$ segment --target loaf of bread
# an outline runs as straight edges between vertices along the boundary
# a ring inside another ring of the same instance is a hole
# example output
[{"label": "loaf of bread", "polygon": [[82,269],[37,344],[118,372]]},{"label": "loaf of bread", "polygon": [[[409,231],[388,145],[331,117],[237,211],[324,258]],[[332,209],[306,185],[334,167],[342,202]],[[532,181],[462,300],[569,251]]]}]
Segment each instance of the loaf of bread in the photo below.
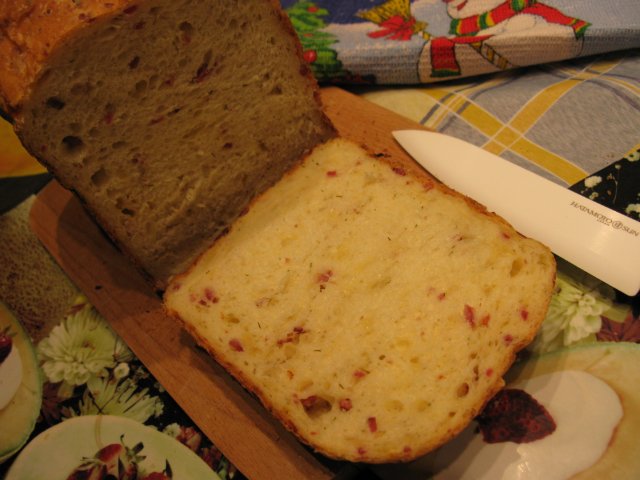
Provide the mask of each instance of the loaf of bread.
[{"label": "loaf of bread", "polygon": [[3,2],[0,6],[0,106],[12,116],[19,136],[29,151],[46,165],[64,186],[75,191],[118,246],[161,286],[172,275],[183,270],[241,213],[254,196],[275,182],[313,146],[335,134],[319,105],[317,87],[301,56],[301,49],[291,25],[276,0],[110,0],[57,1],[37,0],[28,2]]},{"label": "loaf of bread", "polygon": [[461,431],[503,384],[502,377],[518,351],[532,340],[546,313],[555,279],[555,259],[547,248],[518,234],[510,225],[473,202],[392,158],[374,158],[348,140],[335,139],[317,148],[301,164],[260,197],[188,271],[173,278],[165,294],[165,306],[199,342],[300,439],[327,456],[359,462],[384,462],[410,460],[439,446]]}]

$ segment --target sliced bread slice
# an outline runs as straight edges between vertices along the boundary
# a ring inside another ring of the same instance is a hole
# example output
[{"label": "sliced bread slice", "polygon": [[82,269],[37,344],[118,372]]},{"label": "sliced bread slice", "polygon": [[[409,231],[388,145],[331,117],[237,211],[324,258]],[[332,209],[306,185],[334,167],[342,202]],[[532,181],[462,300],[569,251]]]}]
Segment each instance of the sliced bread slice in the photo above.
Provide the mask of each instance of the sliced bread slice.
[{"label": "sliced bread slice", "polygon": [[472,201],[393,159],[374,158],[348,140],[335,139],[313,151],[304,162],[254,202],[249,209],[187,272],[174,278],[164,296],[166,308],[224,366],[263,401],[264,405],[303,441],[328,457],[374,463],[413,459],[445,443],[464,428],[503,383],[502,377],[513,361],[517,352],[531,341],[545,315],[554,284],[555,261],[548,248],[522,236],[503,220]]}]

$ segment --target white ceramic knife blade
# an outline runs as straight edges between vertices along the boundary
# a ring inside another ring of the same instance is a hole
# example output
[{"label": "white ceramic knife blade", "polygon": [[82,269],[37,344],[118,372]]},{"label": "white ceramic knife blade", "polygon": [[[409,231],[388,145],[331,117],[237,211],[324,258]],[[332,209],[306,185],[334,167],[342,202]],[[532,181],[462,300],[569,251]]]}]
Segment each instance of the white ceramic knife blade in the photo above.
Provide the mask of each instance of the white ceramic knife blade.
[{"label": "white ceramic knife blade", "polygon": [[465,141],[444,134],[418,130],[393,131],[394,137],[405,150],[431,174],[450,187],[477,201],[507,220],[522,234],[546,244],[554,253],[590,274],[628,295],[636,295],[640,290],[640,222],[614,211]]}]

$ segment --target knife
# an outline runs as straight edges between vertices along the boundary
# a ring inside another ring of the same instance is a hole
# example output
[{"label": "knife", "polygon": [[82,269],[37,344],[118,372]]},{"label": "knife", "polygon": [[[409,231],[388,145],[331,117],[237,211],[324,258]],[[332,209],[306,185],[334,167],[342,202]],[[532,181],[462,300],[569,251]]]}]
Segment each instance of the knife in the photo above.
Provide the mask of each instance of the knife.
[{"label": "knife", "polygon": [[465,141],[440,133],[416,130],[393,131],[394,137],[407,152],[430,173],[448,186],[477,201],[507,220],[522,234],[546,244],[555,254],[631,297],[640,291],[640,222],[623,215]]}]

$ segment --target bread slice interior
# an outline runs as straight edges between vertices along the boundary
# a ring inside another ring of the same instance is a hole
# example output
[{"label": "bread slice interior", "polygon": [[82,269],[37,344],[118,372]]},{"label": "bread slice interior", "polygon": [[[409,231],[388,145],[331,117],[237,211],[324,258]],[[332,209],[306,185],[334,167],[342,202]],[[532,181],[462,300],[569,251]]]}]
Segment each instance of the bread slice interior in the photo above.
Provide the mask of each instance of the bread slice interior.
[{"label": "bread slice interior", "polygon": [[168,311],[182,321],[189,332],[296,435],[319,452],[335,458],[374,463],[412,459],[443,444],[464,428],[503,383],[502,377],[518,351],[531,341],[545,315],[554,282],[555,265],[552,253],[538,242],[520,236],[508,223],[428,177],[371,155],[347,140],[335,139],[319,147],[298,166],[251,205],[250,209],[187,272],[174,278],[163,298]]}]

